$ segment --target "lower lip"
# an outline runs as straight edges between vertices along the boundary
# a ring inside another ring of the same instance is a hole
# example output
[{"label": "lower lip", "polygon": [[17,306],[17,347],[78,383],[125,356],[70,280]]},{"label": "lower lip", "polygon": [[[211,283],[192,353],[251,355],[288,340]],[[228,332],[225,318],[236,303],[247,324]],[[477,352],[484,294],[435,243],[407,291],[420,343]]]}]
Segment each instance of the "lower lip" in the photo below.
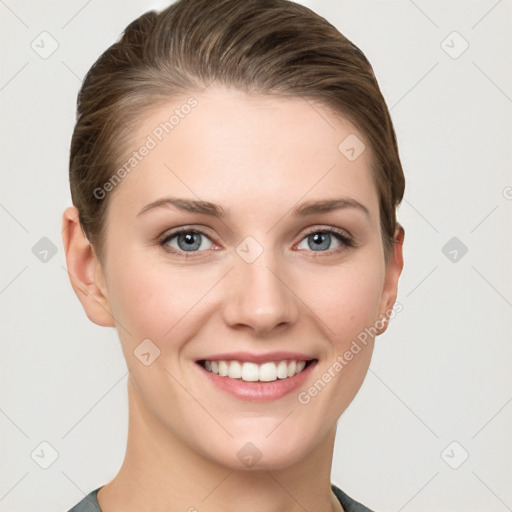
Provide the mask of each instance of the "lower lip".
[{"label": "lower lip", "polygon": [[296,390],[302,385],[312,372],[318,361],[313,361],[300,373],[288,378],[269,382],[255,382],[245,381],[241,379],[235,379],[220,376],[203,368],[199,363],[196,363],[202,373],[218,388],[239,399],[243,400],[259,402],[272,401],[280,399]]}]

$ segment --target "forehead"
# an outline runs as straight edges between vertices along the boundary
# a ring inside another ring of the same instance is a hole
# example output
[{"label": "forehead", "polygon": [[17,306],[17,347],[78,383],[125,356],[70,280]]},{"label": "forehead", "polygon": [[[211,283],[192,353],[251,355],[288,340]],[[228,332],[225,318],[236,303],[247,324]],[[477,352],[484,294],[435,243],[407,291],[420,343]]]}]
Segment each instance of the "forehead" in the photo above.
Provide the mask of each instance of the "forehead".
[{"label": "forehead", "polygon": [[302,198],[306,200],[344,195],[365,202],[370,211],[377,209],[378,199],[370,169],[372,155],[364,135],[347,120],[318,103],[308,99],[248,95],[237,90],[208,88],[206,92],[176,98],[154,109],[141,118],[139,126],[131,138],[127,158],[133,153],[136,160],[114,194],[123,196],[123,203],[143,207],[146,203],[166,194],[207,200],[225,205],[232,210],[242,202],[248,207],[265,204],[278,208],[290,207]]}]

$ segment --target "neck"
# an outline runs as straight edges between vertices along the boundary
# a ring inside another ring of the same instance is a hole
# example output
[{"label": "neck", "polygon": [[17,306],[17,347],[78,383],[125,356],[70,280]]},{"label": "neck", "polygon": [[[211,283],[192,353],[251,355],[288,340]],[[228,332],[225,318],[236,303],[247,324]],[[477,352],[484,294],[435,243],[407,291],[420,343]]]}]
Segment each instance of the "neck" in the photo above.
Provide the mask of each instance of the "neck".
[{"label": "neck", "polygon": [[157,420],[143,404],[130,377],[128,381],[129,415],[128,439],[125,459],[116,477],[98,491],[99,506],[106,512],[151,510],[157,512],[181,511],[196,512],[234,512],[243,508],[244,512],[304,512],[340,512],[344,511],[331,490],[330,477],[335,435],[335,428],[297,463],[292,466],[276,470],[244,470],[234,469],[221,465],[192,449],[177,438]]}]

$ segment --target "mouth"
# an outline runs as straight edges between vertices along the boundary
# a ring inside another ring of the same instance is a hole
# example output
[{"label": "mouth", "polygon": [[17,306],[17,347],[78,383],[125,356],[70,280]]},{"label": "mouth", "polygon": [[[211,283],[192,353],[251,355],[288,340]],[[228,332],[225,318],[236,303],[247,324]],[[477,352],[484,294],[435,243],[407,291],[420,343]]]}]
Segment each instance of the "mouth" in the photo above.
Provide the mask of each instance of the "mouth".
[{"label": "mouth", "polygon": [[[277,358],[262,356],[262,357],[239,357],[239,359],[224,356],[224,359],[201,359],[196,361],[196,366],[212,387],[238,400],[254,403],[256,402],[270,402],[292,396],[300,387],[305,386],[310,378],[319,359],[284,358],[289,356],[273,356]],[[252,361],[247,361],[248,358],[254,359]]]},{"label": "mouth", "polygon": [[203,359],[196,361],[203,369],[215,375],[229,379],[247,382],[273,382],[277,380],[285,380],[290,379],[306,371],[307,368],[319,360],[315,359],[279,359],[267,361],[261,363],[232,359],[217,359],[215,360]]},{"label": "mouth", "polygon": [[274,401],[282,399],[288,399],[311,379],[315,368],[319,360],[308,354],[291,351],[277,351],[257,354],[245,351],[219,353],[204,356],[195,360],[195,365],[202,377],[200,381],[216,390],[242,401],[248,401],[253,403]]}]

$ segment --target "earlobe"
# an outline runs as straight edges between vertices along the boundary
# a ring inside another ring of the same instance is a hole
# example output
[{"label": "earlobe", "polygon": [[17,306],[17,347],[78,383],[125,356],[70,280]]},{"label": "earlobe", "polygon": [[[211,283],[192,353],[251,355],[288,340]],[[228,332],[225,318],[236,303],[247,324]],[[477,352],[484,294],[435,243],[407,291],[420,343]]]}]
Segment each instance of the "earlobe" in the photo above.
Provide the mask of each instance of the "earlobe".
[{"label": "earlobe", "polygon": [[384,285],[382,293],[382,297],[379,317],[384,323],[383,327],[379,329],[378,336],[386,331],[391,313],[395,304],[398,290],[398,283],[403,267],[403,245],[405,234],[404,228],[397,222],[394,237],[394,243],[391,257],[387,265]]},{"label": "earlobe", "polygon": [[67,207],[63,214],[62,237],[67,265],[67,269],[71,284],[86,313],[87,317],[93,322],[101,326],[115,327],[115,321],[110,306],[102,268],[93,247],[84,235],[80,224],[76,207]]}]

